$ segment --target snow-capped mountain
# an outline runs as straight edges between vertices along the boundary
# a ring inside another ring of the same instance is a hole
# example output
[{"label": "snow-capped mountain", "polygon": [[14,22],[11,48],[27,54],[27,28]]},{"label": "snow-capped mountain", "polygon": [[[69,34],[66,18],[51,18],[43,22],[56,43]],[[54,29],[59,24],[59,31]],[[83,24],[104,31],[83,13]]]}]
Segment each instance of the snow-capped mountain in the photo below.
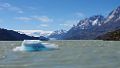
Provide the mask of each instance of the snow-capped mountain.
[{"label": "snow-capped mountain", "polygon": [[90,39],[94,37],[92,35],[96,34],[95,33],[90,36],[90,32],[91,33],[94,31],[92,30],[98,27],[103,25],[104,23],[105,18],[103,16],[99,15],[96,15],[82,20],[76,25],[75,25],[65,34],[64,39],[89,39],[90,37]]},{"label": "snow-capped mountain", "polygon": [[105,22],[105,23],[110,22],[112,22],[120,20],[120,6],[118,7],[111,12],[108,16]]},{"label": "snow-capped mountain", "polygon": [[97,27],[102,25],[104,20],[106,19],[102,16],[100,15],[96,15],[89,18],[85,18],[87,19],[82,20],[78,23],[76,27],[78,27],[80,29],[90,29],[92,27],[97,26]]},{"label": "snow-capped mountain", "polygon": [[65,30],[57,30],[51,33],[53,34],[50,35],[58,34],[62,34],[68,32]]},{"label": "snow-capped mountain", "polygon": [[53,32],[51,31],[35,30],[17,30],[19,33],[26,34],[30,36],[34,36],[36,37],[43,36],[51,38],[54,38],[58,40],[64,39],[73,40],[81,40],[79,39],[85,40],[83,39],[88,40],[95,39],[95,38],[108,32],[120,29],[120,5],[119,7],[115,9],[109,14],[108,15],[105,19],[104,16],[100,15],[95,15],[91,17],[87,18],[84,19],[79,21],[77,25],[75,25],[69,30],[68,31],[64,30],[58,30]]},{"label": "snow-capped mountain", "polygon": [[25,34],[31,36],[38,37],[42,36],[47,37],[52,33],[52,31],[48,31],[38,30],[14,30],[20,33],[21,34]]},{"label": "snow-capped mountain", "polygon": [[81,20],[77,25],[75,25],[65,34],[64,39],[94,39],[98,36],[106,33],[110,31],[114,31],[115,30],[120,29],[120,5],[119,7],[115,9],[105,18],[103,16],[99,15],[92,16],[92,17]]},{"label": "snow-capped mountain", "polygon": [[110,13],[109,14],[104,22],[104,25],[98,28],[100,29],[97,30],[104,30],[105,32],[109,31],[113,31],[119,29],[120,29],[120,5],[119,7],[115,9]]},{"label": "snow-capped mountain", "polygon": [[67,31],[65,30],[57,30],[53,32],[49,35],[49,38],[52,38],[53,40],[53,38],[58,40],[62,39],[66,32],[67,34]]}]

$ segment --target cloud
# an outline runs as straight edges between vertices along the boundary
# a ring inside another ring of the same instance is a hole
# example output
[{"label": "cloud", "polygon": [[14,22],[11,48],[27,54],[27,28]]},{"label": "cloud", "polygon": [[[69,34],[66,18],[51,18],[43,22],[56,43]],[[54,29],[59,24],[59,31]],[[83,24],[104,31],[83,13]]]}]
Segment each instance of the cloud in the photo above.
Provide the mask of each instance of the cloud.
[{"label": "cloud", "polygon": [[67,20],[65,21],[61,24],[58,25],[66,27],[71,27],[77,23],[79,22],[76,20]]},{"label": "cloud", "polygon": [[53,22],[53,19],[50,18],[46,16],[33,16],[31,17],[19,17],[15,18],[15,19],[23,21],[28,21],[26,22],[31,21],[38,21],[46,23],[49,22]]},{"label": "cloud", "polygon": [[27,9],[32,10],[37,10],[37,8],[32,6],[28,6],[30,7],[27,7]]},{"label": "cloud", "polygon": [[19,10],[18,13],[25,13],[23,11]]},{"label": "cloud", "polygon": [[69,24],[63,23],[65,24],[60,24],[60,26],[71,27],[73,25]]},{"label": "cloud", "polygon": [[4,3],[0,2],[0,10],[7,10],[14,11],[18,13],[24,13],[22,9],[16,6],[14,6],[9,3]]},{"label": "cloud", "polygon": [[33,18],[25,17],[18,17],[14,19],[19,20],[26,22],[33,20],[31,19]]},{"label": "cloud", "polygon": [[82,17],[81,18],[85,17],[85,14],[81,12],[78,12],[74,14],[78,17]]},{"label": "cloud", "polygon": [[63,21],[63,23],[58,25],[62,26],[67,27],[72,27],[72,26],[77,24],[80,20],[80,19],[85,17],[85,14],[81,12],[76,12],[78,13],[74,13],[73,18],[74,19],[68,20]]},{"label": "cloud", "polygon": [[48,27],[48,24],[40,24],[41,27]]},{"label": "cloud", "polygon": [[8,3],[0,3],[0,7],[7,8],[11,7],[12,6]]},{"label": "cloud", "polygon": [[32,18],[36,18],[34,19],[42,22],[53,22],[53,19],[50,18],[46,16],[35,16]]}]

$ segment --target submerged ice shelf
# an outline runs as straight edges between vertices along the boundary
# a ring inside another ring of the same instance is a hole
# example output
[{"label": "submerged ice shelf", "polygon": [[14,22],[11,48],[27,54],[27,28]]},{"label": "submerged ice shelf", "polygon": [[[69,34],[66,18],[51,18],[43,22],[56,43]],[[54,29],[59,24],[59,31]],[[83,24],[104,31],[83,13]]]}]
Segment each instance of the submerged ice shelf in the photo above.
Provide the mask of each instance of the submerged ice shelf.
[{"label": "submerged ice shelf", "polygon": [[43,43],[42,41],[36,40],[24,40],[21,45],[22,46],[19,46],[13,49],[13,51],[39,51],[50,50],[54,50],[59,48],[58,45],[47,43]]}]

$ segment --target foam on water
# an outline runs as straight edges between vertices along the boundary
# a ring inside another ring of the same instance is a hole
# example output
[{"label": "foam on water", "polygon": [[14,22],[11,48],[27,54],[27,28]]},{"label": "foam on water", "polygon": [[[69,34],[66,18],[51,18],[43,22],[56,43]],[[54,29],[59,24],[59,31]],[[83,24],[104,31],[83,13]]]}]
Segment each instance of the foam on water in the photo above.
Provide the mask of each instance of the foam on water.
[{"label": "foam on water", "polygon": [[53,44],[49,43],[43,43],[42,41],[36,40],[24,40],[21,45],[22,46],[19,46],[13,49],[13,51],[37,51],[50,50],[54,50],[59,48],[58,45]]}]

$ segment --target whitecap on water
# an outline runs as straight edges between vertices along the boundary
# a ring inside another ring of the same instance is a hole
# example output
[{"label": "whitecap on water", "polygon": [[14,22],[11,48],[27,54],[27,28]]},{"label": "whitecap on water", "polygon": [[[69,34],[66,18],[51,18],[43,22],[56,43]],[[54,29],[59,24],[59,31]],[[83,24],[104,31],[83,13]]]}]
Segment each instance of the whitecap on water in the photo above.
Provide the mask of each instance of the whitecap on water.
[{"label": "whitecap on water", "polygon": [[47,43],[43,43],[42,41],[36,40],[24,40],[21,45],[22,46],[19,46],[13,49],[13,51],[41,51],[50,50],[54,50],[59,48],[58,45]]}]

